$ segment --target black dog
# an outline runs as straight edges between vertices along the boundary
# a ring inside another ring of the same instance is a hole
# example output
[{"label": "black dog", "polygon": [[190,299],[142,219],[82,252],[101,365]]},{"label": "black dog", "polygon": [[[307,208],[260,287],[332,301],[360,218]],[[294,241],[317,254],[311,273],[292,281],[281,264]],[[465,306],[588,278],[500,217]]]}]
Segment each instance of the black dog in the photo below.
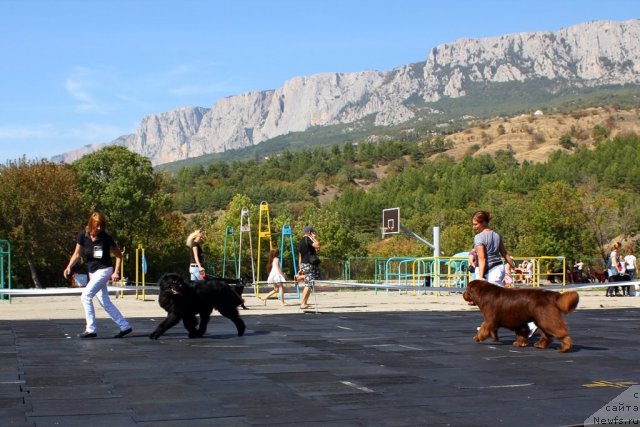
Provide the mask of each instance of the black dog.
[{"label": "black dog", "polygon": [[[239,314],[237,307],[242,304],[242,300],[224,280],[212,279],[193,282],[186,282],[176,273],[166,273],[159,279],[159,305],[168,312],[167,316],[150,335],[150,339],[157,339],[169,329],[174,326],[181,320],[189,334],[189,338],[196,338],[201,337],[205,334],[211,313],[215,309],[234,323],[237,329],[238,336],[243,336],[246,327]],[[198,324],[197,314],[201,317]]]},{"label": "black dog", "polygon": [[238,279],[224,278],[214,278],[206,275],[205,280],[212,280],[221,281],[225,283],[240,297],[241,301],[241,306],[245,311],[249,308],[245,306],[245,302],[242,297],[243,291],[247,283],[247,278],[243,277]]},{"label": "black dog", "polygon": [[[607,287],[606,294],[605,296],[609,297],[609,296],[613,297],[615,292],[615,296],[626,296],[624,295],[630,296],[630,285],[621,285],[622,290],[622,294],[620,294],[620,288],[617,286],[611,286]],[[609,277],[609,282],[625,282],[631,280],[629,274],[618,274]]]}]

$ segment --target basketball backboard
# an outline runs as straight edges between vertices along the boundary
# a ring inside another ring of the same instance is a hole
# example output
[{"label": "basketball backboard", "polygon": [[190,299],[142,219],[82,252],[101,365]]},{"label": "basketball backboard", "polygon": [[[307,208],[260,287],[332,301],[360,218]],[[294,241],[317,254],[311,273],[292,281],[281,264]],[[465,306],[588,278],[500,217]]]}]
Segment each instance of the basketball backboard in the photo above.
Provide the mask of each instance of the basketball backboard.
[{"label": "basketball backboard", "polygon": [[382,232],[383,236],[387,234],[396,234],[400,233],[400,208],[391,208],[389,209],[384,209],[382,213]]}]

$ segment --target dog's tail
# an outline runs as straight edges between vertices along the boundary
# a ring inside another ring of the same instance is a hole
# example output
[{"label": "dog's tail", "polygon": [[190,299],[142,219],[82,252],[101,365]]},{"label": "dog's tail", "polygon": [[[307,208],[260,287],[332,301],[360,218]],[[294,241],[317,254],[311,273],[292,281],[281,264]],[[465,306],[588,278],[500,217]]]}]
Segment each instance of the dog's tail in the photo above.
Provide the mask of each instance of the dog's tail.
[{"label": "dog's tail", "polygon": [[565,292],[558,295],[556,299],[556,304],[561,311],[565,314],[572,312],[577,307],[579,300],[579,294],[575,291],[571,291],[569,292]]}]

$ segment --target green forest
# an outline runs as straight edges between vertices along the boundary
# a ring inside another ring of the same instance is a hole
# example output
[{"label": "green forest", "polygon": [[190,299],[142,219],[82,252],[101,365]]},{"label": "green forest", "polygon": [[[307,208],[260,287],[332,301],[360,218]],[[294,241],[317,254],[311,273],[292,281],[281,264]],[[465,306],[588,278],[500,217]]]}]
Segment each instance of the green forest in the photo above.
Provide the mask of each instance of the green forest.
[{"label": "green forest", "polygon": [[[451,143],[441,136],[420,139],[337,145],[282,152],[260,160],[215,161],[206,165],[187,166],[176,170],[154,169],[149,160],[120,146],[109,146],[68,165],[20,159],[0,166],[0,239],[10,242],[13,288],[68,286],[61,274],[72,252],[76,233],[83,228],[93,208],[106,213],[108,231],[125,251],[125,277],[134,277],[136,249],[144,248],[148,265],[147,282],[152,283],[164,272],[175,271],[186,275],[190,256],[184,242],[188,234],[198,227],[205,230],[204,250],[210,271],[230,276],[232,269],[222,263],[230,254],[230,240],[238,244],[242,209],[249,209],[254,252],[258,246],[260,226],[269,225],[274,245],[279,244],[281,228],[288,223],[297,241],[305,224],[314,225],[322,246],[319,253],[322,259],[338,261],[353,257],[428,256],[432,250],[406,235],[381,238],[382,209],[400,207],[402,225],[430,241],[433,227],[440,227],[441,248],[445,256],[469,249],[472,243],[471,215],[479,209],[490,211],[495,216],[490,225],[503,235],[511,254],[518,257],[563,256],[571,261],[581,259],[595,263],[606,256],[614,239],[632,246],[640,225],[640,164],[640,136],[626,135],[600,141],[591,149],[574,147],[572,152],[556,152],[545,163],[518,163],[511,151],[499,151],[493,155],[469,155],[456,162],[445,155]],[[263,241],[261,248],[262,271],[266,270],[268,243]],[[264,219],[259,204],[267,202],[269,217]]]}]

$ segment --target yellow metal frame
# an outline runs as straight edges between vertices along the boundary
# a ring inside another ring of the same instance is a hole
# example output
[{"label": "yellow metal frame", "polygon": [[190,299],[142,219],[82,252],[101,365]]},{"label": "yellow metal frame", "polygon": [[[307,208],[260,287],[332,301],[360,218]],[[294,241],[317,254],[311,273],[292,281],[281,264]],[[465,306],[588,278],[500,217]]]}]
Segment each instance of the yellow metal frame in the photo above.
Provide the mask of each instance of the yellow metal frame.
[{"label": "yellow metal frame", "polygon": [[[260,275],[261,261],[260,263],[261,255],[261,241],[266,238],[269,242],[269,251],[273,248],[273,244],[270,221],[269,206],[266,201],[261,201],[259,208],[258,233],[257,260],[255,288],[256,295],[259,295]],[[266,216],[266,223],[264,226],[262,220],[263,216]]]},{"label": "yellow metal frame", "polygon": [[139,285],[141,285],[140,298],[144,301],[146,297],[145,288],[145,275],[144,271],[141,267],[142,260],[144,257],[145,251],[143,245],[140,243],[136,249],[136,253],[135,258],[136,258],[135,279],[135,285],[136,289],[135,294],[136,299],[139,299]]},{"label": "yellow metal frame", "polygon": [[[122,261],[120,267],[120,280],[115,283],[114,285],[123,287],[127,284],[124,278],[124,270],[125,252],[126,248],[123,248],[121,252],[122,252]],[[120,290],[119,292],[116,292],[116,298],[124,298],[124,290]]]},{"label": "yellow metal frame", "polygon": [[542,256],[540,257],[535,257],[531,258],[534,263],[534,270],[533,274],[534,278],[534,286],[540,286],[541,270],[540,266],[540,262],[544,260],[555,261],[562,261],[562,273],[550,273],[548,274],[556,276],[559,274],[561,275],[561,282],[563,287],[566,286],[566,258],[563,256]]}]

